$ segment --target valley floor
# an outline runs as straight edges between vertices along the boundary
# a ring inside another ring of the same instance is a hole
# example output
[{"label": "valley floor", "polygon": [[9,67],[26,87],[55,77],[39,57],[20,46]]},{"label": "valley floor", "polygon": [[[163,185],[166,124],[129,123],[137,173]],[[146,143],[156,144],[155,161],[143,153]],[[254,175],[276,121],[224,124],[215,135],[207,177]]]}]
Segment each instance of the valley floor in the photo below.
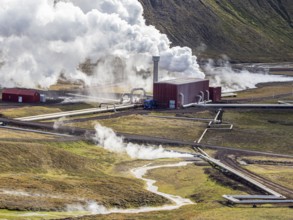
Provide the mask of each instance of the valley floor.
[{"label": "valley floor", "polygon": [[[135,168],[149,164],[154,165],[177,163],[183,159],[166,159],[150,160],[134,159],[125,154],[111,152],[95,144],[87,135],[76,137],[65,137],[22,131],[10,130],[0,127],[0,219],[56,219],[60,218],[93,219],[238,219],[291,219],[293,215],[292,206],[262,205],[255,208],[251,206],[233,206],[226,203],[223,194],[258,194],[259,190],[249,186],[213,168],[205,161],[195,161],[185,167],[167,167],[150,170],[144,177],[158,181],[155,185],[159,187],[159,191],[189,199],[194,203],[175,210],[132,214],[117,214],[95,215],[88,210],[75,207],[87,207],[90,201],[108,208],[117,207],[121,209],[130,208],[162,206],[171,202],[165,198],[145,190],[145,182],[134,177],[130,171]],[[221,154],[235,161],[241,167],[273,182],[292,190],[293,158],[292,144],[293,140],[293,117],[292,110],[246,109],[225,109],[223,120],[234,125],[233,131],[208,131],[201,143],[210,156],[221,158]],[[96,123],[112,128],[116,132],[153,138],[190,143],[198,139],[208,124],[204,121],[184,120],[161,117],[183,117],[187,119],[197,118],[214,119],[216,109],[192,109],[168,111],[143,111],[139,110],[69,118],[64,119],[61,126],[77,129],[85,129],[92,133]],[[293,100],[292,92],[292,83],[273,83],[262,85],[256,89],[240,92],[237,98],[227,98],[225,102],[268,102],[275,103],[280,99]],[[20,117],[42,113],[62,111],[63,106],[11,106],[0,102],[0,106],[5,106],[0,112],[6,117]],[[164,149],[195,153],[190,146],[164,144]],[[83,108],[84,104],[66,105],[67,110]],[[251,154],[246,151],[266,152],[268,154]],[[45,121],[46,126],[52,125],[55,121]],[[288,155],[282,157],[274,154]],[[208,146],[219,146],[214,148]]]}]

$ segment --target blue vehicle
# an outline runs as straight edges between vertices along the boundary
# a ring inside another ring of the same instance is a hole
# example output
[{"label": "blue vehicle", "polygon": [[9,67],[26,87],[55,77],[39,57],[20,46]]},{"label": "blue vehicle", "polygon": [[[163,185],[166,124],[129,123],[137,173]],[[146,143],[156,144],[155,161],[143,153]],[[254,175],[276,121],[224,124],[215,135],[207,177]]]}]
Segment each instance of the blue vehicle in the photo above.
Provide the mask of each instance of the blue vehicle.
[{"label": "blue vehicle", "polygon": [[154,100],[145,100],[144,103],[144,109],[155,109],[156,108],[156,104]]}]

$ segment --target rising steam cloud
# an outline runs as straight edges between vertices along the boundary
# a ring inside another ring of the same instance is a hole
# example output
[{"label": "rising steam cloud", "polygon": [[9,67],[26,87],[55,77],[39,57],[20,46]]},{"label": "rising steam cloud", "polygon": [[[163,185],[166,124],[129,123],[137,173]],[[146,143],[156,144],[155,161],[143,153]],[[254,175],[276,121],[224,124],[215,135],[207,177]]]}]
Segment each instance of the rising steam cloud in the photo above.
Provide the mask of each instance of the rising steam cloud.
[{"label": "rising steam cloud", "polygon": [[[141,86],[151,82],[151,76],[141,73],[150,73],[152,64],[151,59],[152,55],[161,55],[160,69],[163,75],[169,72],[204,78],[204,74],[200,70],[195,57],[189,47],[176,47],[170,48],[170,42],[167,37],[152,26],[146,25],[143,16],[143,8],[137,0],[65,0],[61,1],[47,0],[2,0],[0,7],[0,86],[10,87],[14,86],[47,88],[56,83],[60,75],[71,81],[82,81],[87,85],[93,84],[110,83],[125,80],[132,85]],[[97,64],[92,75],[84,74],[79,68],[80,63],[85,62],[88,58],[93,63]]]},{"label": "rising steam cloud", "polygon": [[242,70],[234,70],[225,56],[216,66],[215,63],[212,59],[204,66],[204,70],[212,85],[217,86],[221,86],[224,92],[240,91],[242,90],[256,88],[256,85],[260,83],[275,82],[279,82],[292,81],[293,79],[292,77],[288,77],[279,75],[272,75],[268,74],[268,71],[262,70],[264,71],[252,72],[244,69]]},{"label": "rising steam cloud", "polygon": [[141,145],[130,143],[126,143],[124,142],[122,137],[118,137],[112,129],[103,126],[99,124],[98,123],[95,127],[96,133],[94,139],[97,143],[97,144],[110,151],[129,155],[131,158],[136,159],[148,159],[169,158],[192,157],[192,155],[188,154],[183,154],[175,152],[169,151],[164,150],[162,147],[148,146]]}]

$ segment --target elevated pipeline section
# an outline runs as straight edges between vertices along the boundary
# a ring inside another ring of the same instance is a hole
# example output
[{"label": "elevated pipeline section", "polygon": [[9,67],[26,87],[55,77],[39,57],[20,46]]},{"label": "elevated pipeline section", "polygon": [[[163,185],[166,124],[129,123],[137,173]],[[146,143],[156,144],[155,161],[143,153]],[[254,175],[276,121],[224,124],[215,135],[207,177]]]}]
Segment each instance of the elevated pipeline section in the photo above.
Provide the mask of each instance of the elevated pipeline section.
[{"label": "elevated pipeline section", "polygon": [[16,120],[23,121],[31,121],[46,120],[60,118],[64,117],[68,117],[84,115],[97,113],[101,113],[105,112],[122,110],[134,108],[142,105],[131,104],[125,105],[121,105],[109,104],[109,105],[99,108],[95,108],[85,109],[81,110],[69,111],[54,113],[40,115],[24,117],[16,118]]},{"label": "elevated pipeline section", "polygon": [[219,109],[214,119],[210,120],[207,127],[202,134],[198,140],[194,142],[198,144],[201,142],[205,135],[208,131],[209,130],[224,130],[231,131],[233,128],[233,124],[223,124],[222,121],[223,114],[224,110],[223,109]]},{"label": "elevated pipeline section", "polygon": [[222,103],[218,104],[206,103],[194,103],[190,104],[183,107],[193,107],[216,108],[254,108],[273,109],[293,109],[293,105],[291,104],[285,103],[287,104],[226,104]]},{"label": "elevated pipeline section", "polygon": [[226,173],[230,173],[258,188],[267,193],[267,195],[223,195],[223,198],[227,199],[229,203],[236,204],[253,204],[254,206],[257,204],[276,204],[280,203],[285,204],[293,204],[293,200],[292,199],[288,199],[284,196],[261,183],[246,175],[226,165],[220,161],[215,159],[211,157],[204,151],[201,148],[197,147],[196,150],[200,153],[199,157],[211,164],[214,167]]},{"label": "elevated pipeline section", "polygon": [[[235,204],[252,204],[256,207],[256,204],[269,204],[280,203],[289,204],[293,203],[293,200],[288,199],[284,196],[252,178],[226,165],[219,160],[217,160],[211,157],[204,151],[199,147],[194,147],[193,146],[194,150],[198,151],[200,155],[199,157],[206,161],[214,167],[226,173],[231,173],[241,179],[260,189],[269,195],[223,195],[223,198],[227,199],[230,203]],[[196,143],[199,144],[209,129],[214,125],[222,125],[222,120],[223,110],[219,109],[214,119],[209,122],[208,127],[204,131],[201,136]],[[232,130],[233,126],[231,123],[230,127],[225,128],[217,127],[213,129],[221,129]]]}]

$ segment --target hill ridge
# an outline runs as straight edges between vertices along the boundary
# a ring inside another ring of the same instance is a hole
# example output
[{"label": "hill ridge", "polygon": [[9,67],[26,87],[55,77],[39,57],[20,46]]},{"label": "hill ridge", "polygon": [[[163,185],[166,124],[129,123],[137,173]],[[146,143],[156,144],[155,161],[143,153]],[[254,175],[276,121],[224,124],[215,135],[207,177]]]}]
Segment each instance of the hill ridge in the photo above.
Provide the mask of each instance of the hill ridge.
[{"label": "hill ridge", "polygon": [[[172,0],[167,1],[157,0],[139,0],[144,8],[144,13],[147,23],[155,26],[163,33],[167,34],[173,45],[188,46],[192,48],[194,52],[202,58],[217,58],[224,54],[228,55],[232,61],[239,62],[267,62],[290,61],[293,57],[293,2],[286,0],[256,0],[252,1],[230,0],[184,0],[180,1]],[[198,49],[201,44],[206,44],[206,50],[202,51]]]}]

